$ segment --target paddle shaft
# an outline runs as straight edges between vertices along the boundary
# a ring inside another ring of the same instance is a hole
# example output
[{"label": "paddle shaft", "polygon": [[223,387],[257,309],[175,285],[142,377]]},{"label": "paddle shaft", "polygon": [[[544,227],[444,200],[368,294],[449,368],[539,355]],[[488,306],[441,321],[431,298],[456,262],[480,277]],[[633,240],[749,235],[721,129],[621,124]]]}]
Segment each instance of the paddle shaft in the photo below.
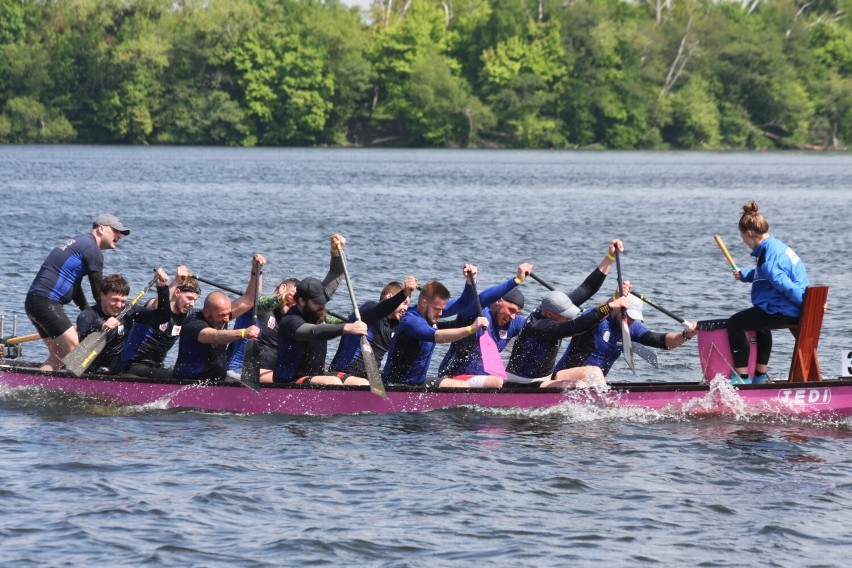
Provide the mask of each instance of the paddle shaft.
[{"label": "paddle shaft", "polygon": [[636,293],[635,291],[631,291],[631,295],[632,294],[651,306],[682,324],[685,325],[689,325],[687,321],[655,303],[641,294]]},{"label": "paddle shaft", "polygon": [[717,244],[718,245],[728,261],[734,272],[740,270],[730,254],[726,246],[722,240],[719,234],[713,236]]},{"label": "paddle shaft", "polygon": [[470,282],[476,305],[477,309],[477,316],[482,316],[482,312],[483,312],[475,280],[472,276]]},{"label": "paddle shaft", "polygon": [[[616,259],[617,275],[617,282],[619,294],[620,296],[624,296],[623,285],[623,281],[620,263],[620,256],[617,250],[615,255]],[[626,309],[621,308],[623,316],[626,312]]]},{"label": "paddle shaft", "polygon": [[116,319],[121,320],[149,290],[157,281],[159,277],[155,276],[133,299],[130,303],[126,304],[116,317]]},{"label": "paddle shaft", "polygon": [[[622,324],[623,350],[624,357],[630,369],[635,375],[635,368],[633,358],[632,344],[629,327],[626,322],[626,308],[621,308]],[[620,296],[624,297],[624,290],[622,274],[620,263],[620,254],[616,247],[615,253],[618,287]]]},{"label": "paddle shaft", "polygon": [[[386,393],[374,353],[367,337],[361,335],[360,342],[361,350],[368,381],[372,392],[378,396],[386,397]],[[360,309],[357,303],[348,268],[348,264],[341,245],[337,245],[346,282],[356,321],[361,321]]]},{"label": "paddle shaft", "polygon": [[255,274],[254,287],[254,299],[252,313],[252,317],[253,325],[257,325],[258,320],[257,316],[258,304],[260,289],[260,284],[263,267],[258,264],[257,273]]},{"label": "paddle shaft", "polygon": [[554,291],[556,289],[552,285],[546,282],[533,273],[529,273],[528,275],[540,284],[546,288],[551,291]]},{"label": "paddle shaft", "polygon": [[[245,347],[243,364],[240,375],[240,383],[254,391],[259,393],[260,387],[260,356],[257,344],[257,340],[249,340]],[[258,322],[257,313],[261,279],[263,266],[257,264],[257,270],[254,276],[254,293],[252,313],[252,325],[256,327]]]},{"label": "paddle shaft", "polygon": [[[499,349],[490,334],[489,329],[481,329],[482,333],[478,334],[478,339],[483,366],[487,374],[494,375],[502,378],[506,378],[506,371],[499,353]],[[472,276],[470,282],[477,309],[477,317],[483,317],[483,311],[475,280]]]},{"label": "paddle shaft", "polygon": [[245,293],[234,288],[229,287],[225,285],[203,277],[194,274],[189,276],[199,281],[232,293],[241,296]]},{"label": "paddle shaft", "polygon": [[6,345],[14,345],[18,344],[37,340],[41,338],[38,333],[34,333],[29,335],[23,336],[12,337],[0,342]]}]

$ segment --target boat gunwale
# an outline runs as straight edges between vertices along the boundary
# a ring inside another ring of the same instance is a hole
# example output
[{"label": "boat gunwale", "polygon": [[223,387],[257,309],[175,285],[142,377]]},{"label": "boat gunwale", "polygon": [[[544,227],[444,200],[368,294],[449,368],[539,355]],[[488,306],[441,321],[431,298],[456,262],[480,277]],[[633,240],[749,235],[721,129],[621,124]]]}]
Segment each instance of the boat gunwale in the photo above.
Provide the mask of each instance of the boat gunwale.
[{"label": "boat gunwale", "polygon": [[[113,375],[94,373],[86,373],[79,378],[67,371],[44,371],[33,367],[34,363],[13,361],[0,358],[0,374],[7,372],[56,378],[152,385],[191,386],[208,386],[238,388],[247,388],[239,382],[218,382],[210,380],[186,379],[167,379],[126,375]],[[560,389],[543,389],[534,385],[510,384],[501,388],[430,388],[401,384],[386,384],[387,393],[471,393],[494,394],[552,394],[560,392],[594,392],[595,389],[564,388]],[[708,391],[712,385],[703,381],[643,382],[616,381],[607,384],[609,392],[651,392],[670,391],[675,392]],[[852,386],[852,378],[837,377],[819,381],[791,382],[786,380],[757,384],[746,384],[736,385],[737,390],[766,390],[786,388],[812,388],[842,386]],[[287,390],[360,392],[369,391],[370,386],[336,385],[321,385],[286,383],[261,383],[262,390]]]}]

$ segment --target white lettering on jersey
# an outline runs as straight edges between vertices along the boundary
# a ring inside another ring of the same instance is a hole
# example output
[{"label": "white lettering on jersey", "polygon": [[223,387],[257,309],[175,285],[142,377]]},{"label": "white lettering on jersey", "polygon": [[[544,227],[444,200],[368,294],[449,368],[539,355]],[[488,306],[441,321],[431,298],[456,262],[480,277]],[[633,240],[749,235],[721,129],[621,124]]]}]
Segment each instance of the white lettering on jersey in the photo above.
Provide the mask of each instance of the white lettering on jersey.
[{"label": "white lettering on jersey", "polygon": [[787,247],[785,251],[785,253],[790,259],[793,265],[794,265],[798,264],[799,260],[800,260],[797,254],[789,247]]}]

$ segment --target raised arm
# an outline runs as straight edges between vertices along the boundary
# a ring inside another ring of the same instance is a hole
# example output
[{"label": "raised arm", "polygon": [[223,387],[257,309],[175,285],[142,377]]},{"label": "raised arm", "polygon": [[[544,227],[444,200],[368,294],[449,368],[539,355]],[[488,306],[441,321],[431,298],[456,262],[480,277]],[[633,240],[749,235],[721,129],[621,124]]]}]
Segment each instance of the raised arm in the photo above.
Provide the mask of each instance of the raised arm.
[{"label": "raised arm", "polygon": [[599,291],[608,273],[615,258],[615,251],[623,252],[623,243],[618,239],[613,239],[610,243],[606,254],[604,258],[599,264],[597,268],[590,273],[583,283],[568,295],[571,300],[575,305],[579,306],[586,302]]},{"label": "raised arm", "polygon": [[462,294],[457,298],[451,298],[447,303],[443,311],[442,318],[445,318],[458,315],[469,311],[472,306],[475,310],[475,301],[471,285],[471,281],[475,280],[478,271],[476,265],[465,264],[462,269],[464,275],[466,280]]},{"label": "raised arm", "polygon": [[262,292],[262,280],[261,269],[266,263],[265,257],[259,253],[254,253],[252,260],[252,266],[250,279],[244,294],[232,302],[232,318],[238,317],[254,307],[255,280],[259,278],[258,287],[258,293]]},{"label": "raised arm", "polygon": [[158,268],[154,271],[157,277],[157,285],[156,289],[157,293],[156,299],[151,301],[143,308],[137,308],[131,311],[130,315],[132,320],[155,326],[169,321],[171,316],[171,308],[169,298],[170,293],[169,278],[162,268]]},{"label": "raised arm", "polygon": [[324,288],[328,297],[332,297],[339,285],[344,275],[343,264],[340,254],[339,248],[345,247],[346,240],[342,235],[334,234],[330,237],[331,248],[330,249],[330,260],[328,272],[322,282]]},{"label": "raised arm", "polygon": [[[501,298],[511,290],[523,283],[526,277],[532,270],[532,264],[525,263],[519,266],[518,274],[512,278],[507,280],[500,284],[490,287],[479,293],[480,304],[484,307],[489,306]],[[529,267],[529,270],[521,270],[521,267]]]}]

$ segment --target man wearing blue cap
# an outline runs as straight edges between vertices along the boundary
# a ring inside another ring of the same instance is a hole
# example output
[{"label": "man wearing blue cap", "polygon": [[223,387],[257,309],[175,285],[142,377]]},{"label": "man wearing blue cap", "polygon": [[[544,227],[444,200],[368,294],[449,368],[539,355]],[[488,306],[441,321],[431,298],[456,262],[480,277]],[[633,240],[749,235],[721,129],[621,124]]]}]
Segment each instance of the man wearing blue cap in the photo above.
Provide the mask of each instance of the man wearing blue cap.
[{"label": "man wearing blue cap", "polygon": [[94,219],[92,231],[75,237],[54,248],[44,261],[28,291],[25,302],[25,312],[48,348],[49,356],[39,369],[49,371],[59,370],[62,365],[62,358],[73,350],[79,343],[78,335],[62,307],[72,301],[82,310],[87,308],[89,304],[82,289],[82,278],[88,275],[94,299],[99,298],[103,279],[103,250],[115,249],[119,240],[130,233],[117,216],[110,214],[101,214]]}]

